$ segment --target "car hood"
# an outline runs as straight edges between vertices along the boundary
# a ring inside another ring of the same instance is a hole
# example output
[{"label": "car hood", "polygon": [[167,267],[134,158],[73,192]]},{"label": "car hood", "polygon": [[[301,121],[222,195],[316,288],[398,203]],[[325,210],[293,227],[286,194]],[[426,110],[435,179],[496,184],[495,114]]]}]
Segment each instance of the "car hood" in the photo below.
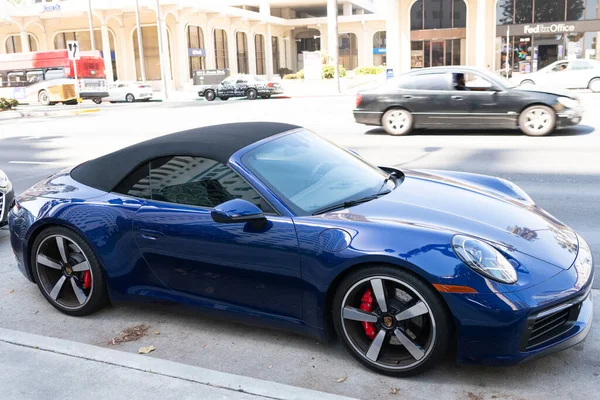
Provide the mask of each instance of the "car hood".
[{"label": "car hood", "polygon": [[530,93],[541,93],[554,95],[558,97],[567,97],[571,98],[578,99],[578,97],[575,93],[564,90],[559,90],[549,87],[541,85],[525,85],[523,86],[517,86],[511,90],[515,90]]},{"label": "car hood", "polygon": [[[460,179],[461,173],[456,174],[434,171],[404,171],[406,176],[402,184],[390,193],[375,200],[352,207],[351,213],[362,215],[366,221],[408,224],[470,235],[495,243],[508,252],[520,252],[567,270],[574,262],[578,249],[577,236],[572,230],[532,202],[509,194],[497,188],[468,179],[479,175],[464,174],[468,177]],[[495,179],[496,184],[503,182]],[[481,177],[490,180],[495,178]]]}]

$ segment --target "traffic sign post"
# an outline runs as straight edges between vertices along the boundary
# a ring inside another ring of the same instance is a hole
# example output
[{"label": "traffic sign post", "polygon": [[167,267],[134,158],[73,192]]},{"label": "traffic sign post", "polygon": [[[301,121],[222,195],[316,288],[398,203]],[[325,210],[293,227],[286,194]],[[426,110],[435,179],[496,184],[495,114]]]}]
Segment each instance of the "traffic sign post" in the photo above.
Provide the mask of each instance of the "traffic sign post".
[{"label": "traffic sign post", "polygon": [[77,66],[77,62],[80,58],[79,46],[77,41],[67,41],[67,47],[69,60],[73,61],[74,69],[75,83],[76,81],[75,87],[76,91],[77,101],[78,108],[80,108],[80,93],[78,75]]}]

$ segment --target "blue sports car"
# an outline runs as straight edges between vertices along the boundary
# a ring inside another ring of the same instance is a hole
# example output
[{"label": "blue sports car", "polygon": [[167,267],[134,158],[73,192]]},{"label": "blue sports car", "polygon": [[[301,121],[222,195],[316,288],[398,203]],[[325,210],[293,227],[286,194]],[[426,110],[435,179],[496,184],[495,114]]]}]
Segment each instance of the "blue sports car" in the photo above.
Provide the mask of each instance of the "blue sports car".
[{"label": "blue sports car", "polygon": [[572,346],[585,338],[592,321],[592,297],[593,263],[590,248],[580,236],[535,204],[523,190],[504,179],[458,172],[401,170],[376,166],[298,126],[275,123],[240,123],[200,128],[155,138],[101,157],[51,176],[20,195],[9,215],[10,239],[20,270],[55,308],[69,315],[87,315],[112,302],[140,299],[176,301],[243,322],[294,331],[324,339],[338,335],[356,360],[381,373],[401,376],[419,373],[436,364],[450,347],[455,348],[458,363],[515,364]]}]

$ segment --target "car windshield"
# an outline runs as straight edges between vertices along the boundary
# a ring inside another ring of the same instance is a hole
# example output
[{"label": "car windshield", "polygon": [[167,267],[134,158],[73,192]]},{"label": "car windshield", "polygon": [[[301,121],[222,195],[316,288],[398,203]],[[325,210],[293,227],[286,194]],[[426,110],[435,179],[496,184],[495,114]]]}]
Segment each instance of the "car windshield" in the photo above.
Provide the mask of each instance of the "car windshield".
[{"label": "car windshield", "polygon": [[394,180],[384,181],[388,175],[380,169],[362,160],[352,153],[339,147],[308,131],[298,131],[270,141],[251,150],[242,157],[241,162],[291,208],[297,215],[310,215],[338,205],[343,209],[345,203],[387,193],[395,188]]}]

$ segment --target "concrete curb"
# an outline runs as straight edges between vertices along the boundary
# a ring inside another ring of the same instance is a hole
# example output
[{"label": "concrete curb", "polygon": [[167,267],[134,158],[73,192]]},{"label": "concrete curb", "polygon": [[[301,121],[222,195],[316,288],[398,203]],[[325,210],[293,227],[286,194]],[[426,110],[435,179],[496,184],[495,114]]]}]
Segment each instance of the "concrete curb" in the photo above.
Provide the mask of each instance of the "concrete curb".
[{"label": "concrete curb", "polygon": [[350,400],[350,398],[258,379],[220,372],[207,369],[141,355],[122,352],[90,345],[0,328],[0,341],[6,343],[64,355],[99,363],[122,367],[210,386],[272,399],[289,400]]},{"label": "concrete curb", "polygon": [[59,116],[81,115],[100,112],[102,110],[99,108],[90,108],[88,109],[62,110],[58,111],[15,111],[21,115],[18,117],[10,118],[12,119],[24,117],[27,118]]}]

